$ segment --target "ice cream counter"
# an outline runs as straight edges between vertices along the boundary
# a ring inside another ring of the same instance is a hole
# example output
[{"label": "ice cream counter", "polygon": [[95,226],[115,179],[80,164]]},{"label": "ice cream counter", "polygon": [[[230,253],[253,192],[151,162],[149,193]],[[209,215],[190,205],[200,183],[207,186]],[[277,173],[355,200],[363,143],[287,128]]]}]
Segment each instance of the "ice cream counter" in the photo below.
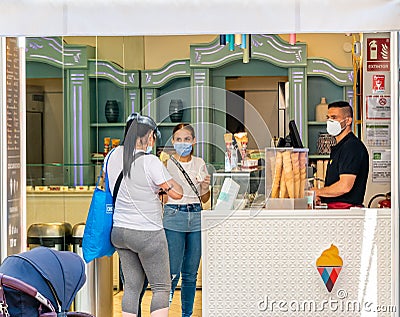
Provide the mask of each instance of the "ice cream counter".
[{"label": "ice cream counter", "polygon": [[394,301],[394,280],[391,219],[390,210],[376,209],[324,210],[262,210],[227,211],[219,210],[206,211],[202,213],[202,263],[203,267],[202,284],[202,294],[203,316],[382,316],[394,316],[394,312],[399,310]]},{"label": "ice cream counter", "polygon": [[82,222],[86,221],[87,214],[90,204],[93,192],[92,190],[58,192],[46,190],[48,191],[27,191],[27,229],[32,223],[51,222],[67,222],[73,225]]}]

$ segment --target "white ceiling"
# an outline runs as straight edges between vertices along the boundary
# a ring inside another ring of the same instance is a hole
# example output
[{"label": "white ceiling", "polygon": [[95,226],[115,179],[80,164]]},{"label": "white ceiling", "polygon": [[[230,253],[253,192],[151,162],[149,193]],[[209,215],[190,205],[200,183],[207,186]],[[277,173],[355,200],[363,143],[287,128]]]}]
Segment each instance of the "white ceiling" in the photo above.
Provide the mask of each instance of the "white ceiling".
[{"label": "white ceiling", "polygon": [[0,36],[32,36],[55,35],[59,36],[96,35],[164,35],[187,34],[259,33],[277,34],[290,33],[312,33],[321,32],[328,33],[337,32],[342,33],[355,32],[392,31],[400,30],[400,0],[0,0]]}]

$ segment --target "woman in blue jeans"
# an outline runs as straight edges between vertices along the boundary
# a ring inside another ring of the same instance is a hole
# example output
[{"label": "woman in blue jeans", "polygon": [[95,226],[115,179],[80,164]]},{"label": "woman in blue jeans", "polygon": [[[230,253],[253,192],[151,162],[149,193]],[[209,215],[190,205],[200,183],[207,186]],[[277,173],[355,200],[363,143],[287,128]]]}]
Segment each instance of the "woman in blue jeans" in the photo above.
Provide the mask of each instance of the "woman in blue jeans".
[{"label": "woman in blue jeans", "polygon": [[183,189],[183,197],[177,200],[169,198],[168,202],[164,207],[164,213],[163,222],[167,239],[169,252],[171,279],[172,279],[170,297],[170,303],[180,277],[182,278],[181,289],[182,317],[188,317],[192,315],[196,288],[197,272],[198,272],[201,255],[201,202],[206,202],[209,198],[210,194],[209,189],[210,179],[203,159],[198,157],[193,156],[193,146],[196,141],[193,127],[187,124],[178,124],[173,131],[172,141],[176,153],[171,156],[167,163],[167,168],[173,179],[181,185]]}]

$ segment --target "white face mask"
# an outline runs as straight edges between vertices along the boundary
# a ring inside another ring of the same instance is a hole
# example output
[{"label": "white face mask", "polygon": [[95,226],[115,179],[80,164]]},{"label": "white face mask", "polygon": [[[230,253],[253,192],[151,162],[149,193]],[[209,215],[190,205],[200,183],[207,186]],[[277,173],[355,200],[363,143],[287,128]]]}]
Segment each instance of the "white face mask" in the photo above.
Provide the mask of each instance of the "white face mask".
[{"label": "white face mask", "polygon": [[327,122],[327,131],[330,135],[334,136],[338,136],[345,128],[347,126],[341,127],[341,122],[342,122],[346,119],[344,119],[341,121],[336,121],[332,119],[328,119]]},{"label": "white face mask", "polygon": [[148,147],[147,145],[147,148],[145,152],[146,154],[150,154],[152,151],[153,147],[149,145]]}]

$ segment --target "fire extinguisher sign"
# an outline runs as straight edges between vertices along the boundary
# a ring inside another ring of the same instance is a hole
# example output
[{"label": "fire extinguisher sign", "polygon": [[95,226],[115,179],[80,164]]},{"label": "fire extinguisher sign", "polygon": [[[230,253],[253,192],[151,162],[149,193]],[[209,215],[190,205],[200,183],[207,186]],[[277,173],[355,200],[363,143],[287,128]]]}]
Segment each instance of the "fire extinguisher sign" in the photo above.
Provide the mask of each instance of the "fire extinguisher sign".
[{"label": "fire extinguisher sign", "polygon": [[368,38],[367,41],[367,71],[381,71],[379,72],[386,71],[390,71],[390,38]]}]

